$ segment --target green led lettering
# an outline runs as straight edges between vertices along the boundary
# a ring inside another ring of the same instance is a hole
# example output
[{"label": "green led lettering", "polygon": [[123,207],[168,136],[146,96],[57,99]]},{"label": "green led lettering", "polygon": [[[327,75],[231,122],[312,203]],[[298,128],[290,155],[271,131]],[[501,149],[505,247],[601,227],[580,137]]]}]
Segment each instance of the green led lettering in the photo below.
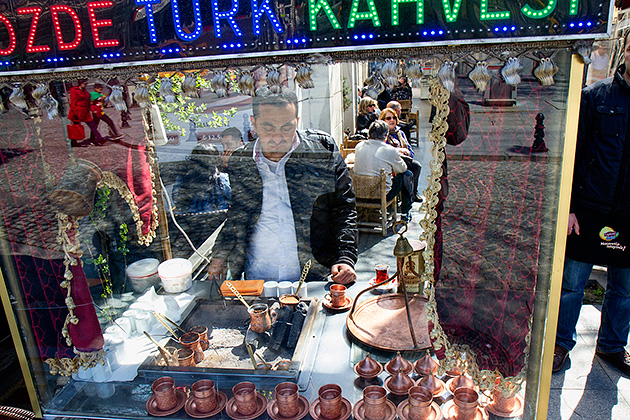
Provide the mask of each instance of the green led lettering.
[{"label": "green led lettering", "polygon": [[[391,6],[392,14],[392,26],[396,26],[399,25],[399,5],[402,3],[411,3],[415,2],[417,6],[416,9],[417,17],[416,21],[418,25],[422,24],[424,20],[424,0],[392,0]],[[461,2],[461,0],[458,1]]]},{"label": "green led lettering", "polygon": [[569,10],[569,14],[572,15],[577,15],[578,11],[578,6],[579,0],[571,0]]},{"label": "green led lettering", "polygon": [[510,19],[510,11],[489,12],[488,10],[489,4],[489,0],[481,0],[480,15],[480,20],[484,21],[489,20]]},{"label": "green led lettering", "polygon": [[374,27],[380,26],[380,22],[376,8],[373,0],[367,0],[368,10],[367,12],[358,12],[358,4],[360,0],[353,0],[350,17],[348,24],[348,28],[353,28],[355,24],[356,20],[371,20]]},{"label": "green led lettering", "polygon": [[444,10],[447,21],[448,22],[456,22],[459,11],[462,1],[463,0],[455,0],[454,4],[451,9],[450,0],[442,0]]},{"label": "green led lettering", "polygon": [[329,4],[326,0],[309,0],[308,4],[309,6],[309,13],[310,31],[317,31],[317,15],[321,9],[323,10],[333,28],[337,30],[342,28],[334,14],[332,9]]},{"label": "green led lettering", "polygon": [[541,19],[546,17],[550,15],[555,9],[557,4],[557,0],[550,0],[548,4],[544,9],[538,10],[534,9],[527,4],[521,9],[524,15],[530,18],[535,19]]}]

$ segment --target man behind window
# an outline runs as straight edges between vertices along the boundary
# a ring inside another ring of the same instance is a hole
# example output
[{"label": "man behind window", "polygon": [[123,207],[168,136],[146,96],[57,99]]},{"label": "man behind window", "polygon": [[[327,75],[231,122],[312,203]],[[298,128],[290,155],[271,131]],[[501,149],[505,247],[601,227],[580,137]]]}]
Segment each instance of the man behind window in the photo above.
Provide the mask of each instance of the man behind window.
[{"label": "man behind window", "polygon": [[296,94],[287,90],[275,95],[264,85],[253,97],[251,122],[258,136],[257,140],[235,150],[229,160],[228,171],[232,187],[232,200],[225,225],[219,234],[213,250],[209,273],[210,278],[217,279],[229,269],[231,278],[240,278],[243,273],[247,279],[282,280],[296,280],[300,278],[301,267],[309,258],[313,261],[308,280],[321,280],[330,273],[334,282],[346,284],[356,280],[354,268],[357,257],[356,203],[348,170],[333,140],[328,134],[312,130],[297,130],[299,120]]}]

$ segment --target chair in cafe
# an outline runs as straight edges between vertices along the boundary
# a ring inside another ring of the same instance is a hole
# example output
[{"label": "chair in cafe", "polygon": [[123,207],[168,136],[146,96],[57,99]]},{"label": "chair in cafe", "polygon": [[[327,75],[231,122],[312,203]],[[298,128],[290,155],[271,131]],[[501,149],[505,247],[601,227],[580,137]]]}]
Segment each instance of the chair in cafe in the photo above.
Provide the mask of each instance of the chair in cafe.
[{"label": "chair in cafe", "polygon": [[409,112],[406,118],[406,122],[410,124],[413,122],[415,122],[410,129],[410,135],[408,140],[413,146],[418,146],[419,142],[419,128],[418,130],[419,122],[419,114],[416,110],[416,112]]},{"label": "chair in cafe", "polygon": [[413,102],[409,99],[405,100],[399,100],[398,102],[400,103],[401,107],[401,119],[405,120],[410,112],[411,112],[412,103]]},{"label": "chair in cafe", "polygon": [[[387,201],[386,171],[383,168],[379,176],[369,176],[355,175],[351,169],[350,173],[356,197],[356,201],[357,211],[359,215],[357,223],[359,231],[374,232],[380,229],[383,236],[387,235],[388,221],[395,221],[397,217],[397,197]],[[375,211],[379,211],[380,215],[378,222],[370,220],[370,213]],[[387,208],[392,206],[392,212],[389,218]]]}]

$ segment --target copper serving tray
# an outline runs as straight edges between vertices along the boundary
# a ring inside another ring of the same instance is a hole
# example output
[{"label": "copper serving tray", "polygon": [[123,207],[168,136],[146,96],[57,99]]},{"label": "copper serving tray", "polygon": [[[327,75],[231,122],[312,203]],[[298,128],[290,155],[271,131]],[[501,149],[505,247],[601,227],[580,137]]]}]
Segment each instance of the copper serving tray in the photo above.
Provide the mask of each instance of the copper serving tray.
[{"label": "copper serving tray", "polygon": [[426,316],[426,308],[427,300],[424,296],[415,294],[409,296],[409,306],[418,347],[414,347],[409,328],[405,309],[404,294],[387,294],[374,297],[357,305],[355,309],[348,316],[346,323],[349,333],[360,342],[378,349],[390,351],[417,351],[431,346]]}]

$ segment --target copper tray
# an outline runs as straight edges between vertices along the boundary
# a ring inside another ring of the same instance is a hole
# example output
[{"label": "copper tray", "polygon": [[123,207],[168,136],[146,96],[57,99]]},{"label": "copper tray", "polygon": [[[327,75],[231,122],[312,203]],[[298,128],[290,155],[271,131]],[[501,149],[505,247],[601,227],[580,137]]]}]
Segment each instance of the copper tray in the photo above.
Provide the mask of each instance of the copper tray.
[{"label": "copper tray", "polygon": [[418,347],[414,347],[409,329],[403,294],[387,294],[371,298],[358,305],[348,316],[346,323],[349,333],[360,342],[375,348],[388,351],[415,351],[431,347],[426,316],[426,308],[427,300],[423,295],[410,294],[408,302]]}]

